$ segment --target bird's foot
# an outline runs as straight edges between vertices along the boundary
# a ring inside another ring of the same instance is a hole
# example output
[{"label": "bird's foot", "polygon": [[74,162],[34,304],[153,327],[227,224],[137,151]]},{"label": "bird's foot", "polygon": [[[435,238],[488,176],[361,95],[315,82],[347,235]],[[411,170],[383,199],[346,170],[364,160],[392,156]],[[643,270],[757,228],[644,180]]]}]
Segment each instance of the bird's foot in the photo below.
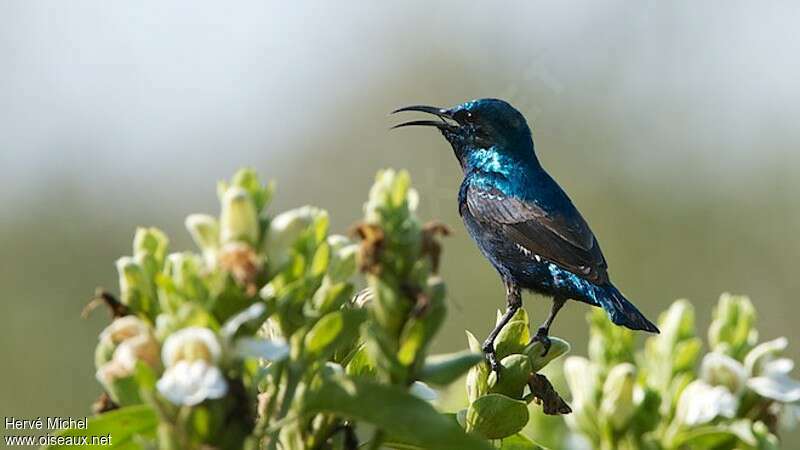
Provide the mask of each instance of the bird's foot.
[{"label": "bird's foot", "polygon": [[536,335],[531,339],[531,343],[537,342],[541,342],[544,348],[544,350],[541,355],[542,357],[546,356],[550,349],[551,345],[551,341],[548,335],[549,330],[541,326],[537,331]]},{"label": "bird's foot", "polygon": [[485,344],[482,350],[483,350],[485,358],[491,369],[494,372],[499,376],[500,368],[500,364],[497,359],[496,353],[493,345],[487,345]]}]

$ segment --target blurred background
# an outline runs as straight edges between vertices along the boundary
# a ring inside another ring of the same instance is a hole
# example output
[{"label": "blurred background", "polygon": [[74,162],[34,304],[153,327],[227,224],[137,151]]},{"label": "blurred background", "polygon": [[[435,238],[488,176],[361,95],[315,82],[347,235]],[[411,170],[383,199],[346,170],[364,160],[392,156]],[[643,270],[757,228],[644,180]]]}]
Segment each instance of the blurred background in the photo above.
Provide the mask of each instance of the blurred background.
[{"label": "blurred background", "polygon": [[[653,319],[676,298],[688,297],[698,308],[698,327],[705,334],[712,306],[722,291],[749,294],[759,310],[761,338],[790,337],[790,356],[800,358],[800,329],[796,326],[800,216],[800,64],[799,5],[791,2],[725,2],[519,1],[492,5],[458,2],[311,2],[301,6],[283,2],[185,2],[21,1],[0,2],[0,283],[3,287],[0,305],[0,415],[21,417],[85,415],[101,387],[94,381],[93,352],[99,330],[107,323],[104,310],[83,321],[79,313],[97,285],[116,290],[115,258],[128,253],[136,225],[155,225],[168,232],[175,250],[192,246],[182,221],[189,212],[216,212],[215,180],[229,177],[238,166],[253,166],[278,186],[273,212],[309,203],[331,210],[333,231],[343,232],[358,218],[376,169],[390,166],[409,169],[421,194],[420,216],[442,220],[456,231],[446,242],[443,271],[452,299],[449,320],[437,344],[439,351],[465,348],[464,327],[485,336],[505,298],[499,279],[463,231],[455,201],[461,174],[448,145],[433,129],[387,130],[401,118],[386,116],[395,107],[418,103],[447,106],[478,97],[501,97],[520,108],[532,124],[539,158],[572,197],[600,239],[617,285]],[[560,315],[553,331],[585,354],[587,307],[573,302]],[[550,302],[528,295],[525,301],[538,323]]]}]

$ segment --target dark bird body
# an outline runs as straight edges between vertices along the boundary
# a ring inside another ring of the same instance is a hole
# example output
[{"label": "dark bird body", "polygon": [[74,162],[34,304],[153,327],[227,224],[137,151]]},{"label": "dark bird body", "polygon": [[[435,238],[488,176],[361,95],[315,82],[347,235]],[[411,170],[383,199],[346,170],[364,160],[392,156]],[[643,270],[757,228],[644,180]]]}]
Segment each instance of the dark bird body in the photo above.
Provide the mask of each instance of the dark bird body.
[{"label": "dark bird body", "polygon": [[467,229],[483,254],[499,273],[506,286],[508,309],[484,344],[484,350],[495,371],[499,367],[494,356],[493,342],[500,330],[521,306],[521,290],[528,290],[554,298],[551,313],[534,338],[543,342],[546,353],[549,348],[549,328],[558,311],[568,298],[603,308],[614,323],[631,329],[658,332],[657,328],[628,301],[610,281],[607,271],[607,264],[596,238],[583,218],[564,191],[543,168],[536,157],[531,132],[522,114],[503,100],[481,98],[449,109],[421,106],[406,107],[396,111],[418,111],[435,114],[440,120],[420,120],[405,123],[397,126],[421,125],[437,127],[451,145],[465,175],[458,196],[459,211]]}]

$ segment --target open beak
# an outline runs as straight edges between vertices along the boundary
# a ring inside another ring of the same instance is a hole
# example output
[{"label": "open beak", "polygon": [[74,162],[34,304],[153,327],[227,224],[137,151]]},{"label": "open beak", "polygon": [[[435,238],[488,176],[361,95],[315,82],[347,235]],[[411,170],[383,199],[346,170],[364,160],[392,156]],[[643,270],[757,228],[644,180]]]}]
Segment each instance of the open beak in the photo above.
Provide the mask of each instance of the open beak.
[{"label": "open beak", "polygon": [[452,118],[451,113],[446,109],[431,106],[419,105],[412,105],[394,110],[391,114],[408,111],[423,112],[437,116],[441,120],[417,120],[401,123],[390,128],[393,129],[410,126],[430,126],[435,127],[441,130],[456,130],[459,126]]}]

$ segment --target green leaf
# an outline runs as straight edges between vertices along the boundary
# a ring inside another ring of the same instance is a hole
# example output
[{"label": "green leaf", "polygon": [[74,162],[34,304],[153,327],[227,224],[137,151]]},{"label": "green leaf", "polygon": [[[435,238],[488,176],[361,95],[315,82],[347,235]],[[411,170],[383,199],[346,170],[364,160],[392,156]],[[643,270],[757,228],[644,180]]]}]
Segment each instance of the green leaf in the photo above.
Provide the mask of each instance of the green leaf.
[{"label": "green leaf", "polygon": [[474,353],[470,351],[463,351],[455,353],[431,356],[427,358],[419,374],[419,378],[423,381],[436,385],[445,386],[451,383],[467,372],[474,365],[484,360],[483,353]]},{"label": "green leaf", "polygon": [[476,353],[481,353],[482,351],[482,347],[480,343],[476,337],[469,331],[465,329],[465,332],[467,336],[469,349]]},{"label": "green leaf", "polygon": [[359,331],[361,323],[366,319],[366,311],[358,309],[343,309],[325,315],[314,325],[305,337],[305,350],[313,357],[321,357],[330,355],[343,343],[352,341],[357,335]]},{"label": "green leaf", "polygon": [[496,354],[498,358],[502,358],[511,354],[522,352],[530,341],[529,319],[526,310],[521,307],[498,334],[494,342]]},{"label": "green leaf", "polygon": [[[488,444],[473,436],[468,436],[454,420],[437,412],[430,404],[413,396],[406,391],[396,386],[381,385],[363,378],[350,379],[339,376],[326,379],[318,388],[307,394],[304,411],[309,414],[324,412],[332,413],[363,422],[369,423],[385,431],[395,440],[404,444],[427,449],[446,450],[487,450],[492,449]],[[397,448],[414,448],[406,446]]]},{"label": "green leaf", "polygon": [[541,356],[544,351],[544,347],[542,343],[538,341],[530,343],[523,351],[530,359],[532,372],[538,372],[552,361],[557,358],[569,352],[571,348],[570,344],[566,341],[557,337],[551,336],[550,339],[551,344],[550,348],[545,356]]},{"label": "green leaf", "polygon": [[375,366],[370,357],[365,345],[361,345],[356,351],[350,359],[345,369],[346,373],[351,376],[359,376],[370,377],[375,375],[376,371]]},{"label": "green leaf", "polygon": [[315,291],[310,304],[306,305],[308,315],[315,313],[324,314],[338,309],[353,297],[353,284],[346,282],[340,282],[336,283],[332,282],[330,278],[326,276],[323,280],[321,286]]},{"label": "green leaf", "polygon": [[[69,429],[55,434],[55,436],[66,437],[73,437],[86,436],[91,440],[93,436],[111,436],[111,445],[101,448],[122,449],[140,449],[139,443],[134,440],[135,436],[145,434],[154,434],[157,426],[157,418],[155,413],[149,405],[136,405],[115,410],[89,419],[87,429]],[[42,447],[49,450],[77,448],[69,445],[53,445]]]},{"label": "green leaf", "polygon": [[479,433],[488,439],[501,439],[517,433],[528,423],[529,415],[526,402],[516,400],[500,394],[489,394],[479,398],[470,405],[466,417],[467,431]]},{"label": "green leaf", "polygon": [[329,264],[330,258],[330,246],[326,243],[322,242],[317,249],[312,259],[310,271],[313,276],[322,276],[327,270]]},{"label": "green leaf", "polygon": [[344,327],[344,319],[341,311],[334,311],[322,317],[311,329],[305,338],[305,343],[306,349],[309,353],[314,354],[320,353],[335,340]]},{"label": "green leaf", "polygon": [[518,354],[514,354],[503,358],[500,362],[501,368],[495,383],[490,389],[491,392],[505,395],[512,398],[520,399],[530,376],[532,372],[530,361],[526,355]]},{"label": "green leaf", "polygon": [[403,330],[400,347],[397,356],[401,364],[409,366],[415,361],[420,349],[425,345],[425,328],[423,322],[416,320],[412,320],[407,327]]},{"label": "green leaf", "polygon": [[108,386],[104,386],[112,400],[119,405],[126,406],[141,404],[142,400],[140,394],[139,386],[134,375],[130,375],[113,379]]},{"label": "green leaf", "polygon": [[547,448],[542,446],[538,444],[526,437],[520,434],[516,434],[502,440],[502,444],[499,450],[548,450]]}]

